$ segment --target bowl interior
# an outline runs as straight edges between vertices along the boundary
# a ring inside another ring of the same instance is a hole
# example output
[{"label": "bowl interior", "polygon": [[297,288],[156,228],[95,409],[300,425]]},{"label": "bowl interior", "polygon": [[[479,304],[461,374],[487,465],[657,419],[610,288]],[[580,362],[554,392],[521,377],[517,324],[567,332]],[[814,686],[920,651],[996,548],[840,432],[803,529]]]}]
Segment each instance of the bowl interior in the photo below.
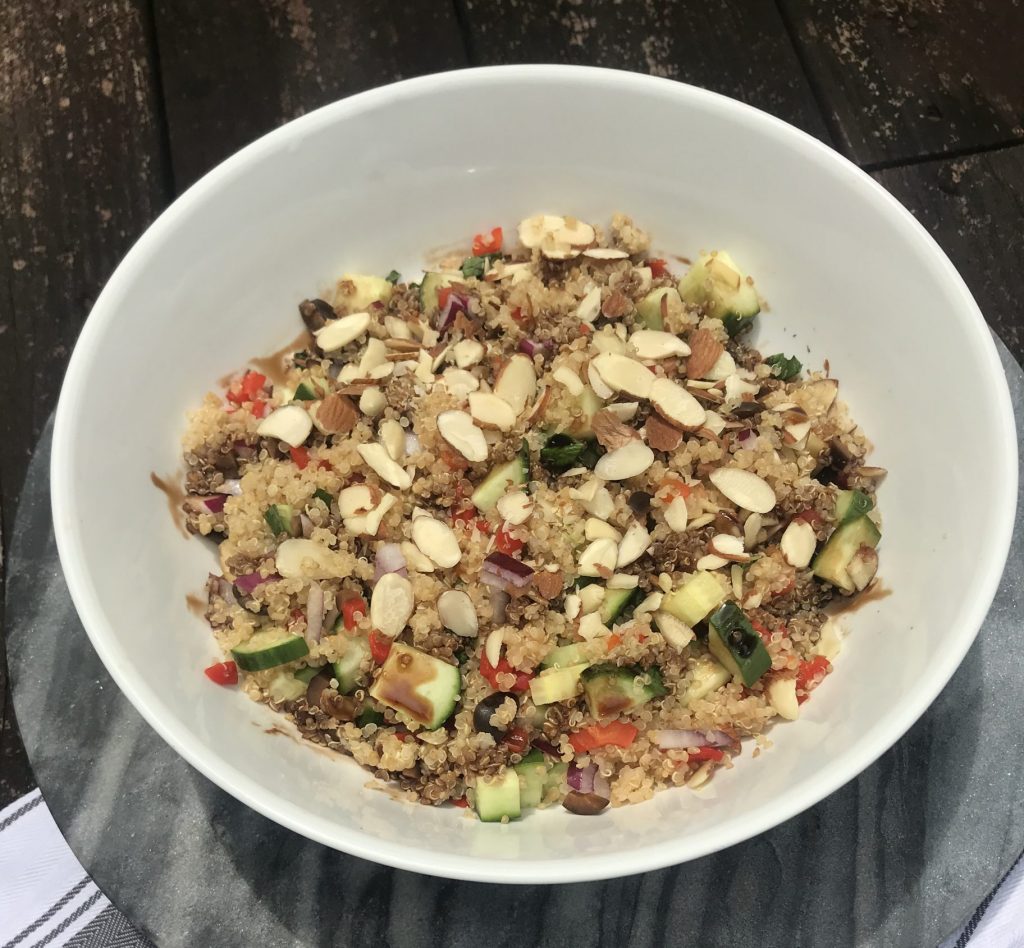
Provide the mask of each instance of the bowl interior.
[{"label": "bowl interior", "polygon": [[[475,71],[420,80],[356,97],[308,116],[251,146],[195,186],[156,224],[125,260],[97,303],[72,362],[58,414],[53,473],[56,530],[69,585],[92,640],[122,689],[165,738],[215,782],[276,820],[332,846],[391,864],[438,874],[505,881],[563,881],[625,874],[702,855],[779,823],[853,777],[912,724],[951,675],[983,619],[1005,559],[1015,493],[1015,449],[1008,398],[994,349],[969,294],[938,249],[891,198],[827,149],[774,119],[708,93],[660,80],[594,70],[540,67]],[[876,445],[875,462],[891,470],[881,495],[884,526],[880,572],[891,595],[852,614],[836,673],[805,707],[799,724],[775,729],[772,749],[753,762],[748,753],[698,793],[677,790],[592,821],[549,810],[507,826],[482,826],[457,810],[408,806],[367,788],[368,775],[351,762],[266,732],[273,716],[234,691],[211,687],[200,671],[217,653],[203,622],[185,608],[215,562],[211,548],[178,535],[149,474],[176,475],[185,414],[222,375],[290,341],[301,328],[295,306],[343,270],[415,273],[436,250],[465,244],[469,235],[545,209],[604,223],[619,209],[650,230],[662,256],[725,247],[753,274],[770,304],[757,332],[764,352],[792,352],[814,368],[827,357],[845,400]]]}]

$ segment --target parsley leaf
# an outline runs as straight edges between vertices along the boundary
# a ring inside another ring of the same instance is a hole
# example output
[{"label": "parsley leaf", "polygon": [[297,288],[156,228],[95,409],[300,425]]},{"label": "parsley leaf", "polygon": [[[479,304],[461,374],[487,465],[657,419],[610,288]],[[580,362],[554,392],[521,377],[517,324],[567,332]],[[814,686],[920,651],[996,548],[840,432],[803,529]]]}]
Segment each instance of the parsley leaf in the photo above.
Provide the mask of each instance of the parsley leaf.
[{"label": "parsley leaf", "polygon": [[784,381],[788,381],[793,379],[800,374],[802,367],[802,363],[794,356],[788,357],[781,353],[777,353],[766,358],[765,362],[772,367],[772,374],[777,378]]}]

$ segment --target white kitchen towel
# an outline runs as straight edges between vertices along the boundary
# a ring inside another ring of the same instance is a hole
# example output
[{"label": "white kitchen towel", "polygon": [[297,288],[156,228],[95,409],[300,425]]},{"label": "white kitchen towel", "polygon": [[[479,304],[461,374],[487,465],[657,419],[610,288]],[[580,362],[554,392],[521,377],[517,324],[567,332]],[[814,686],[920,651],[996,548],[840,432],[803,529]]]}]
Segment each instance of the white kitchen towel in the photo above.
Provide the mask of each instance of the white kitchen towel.
[{"label": "white kitchen towel", "polygon": [[[91,880],[65,842],[38,790],[34,790],[0,812],[0,948],[152,948],[151,943],[135,930]],[[1021,859],[986,899],[963,928],[943,942],[942,948],[1024,948],[1024,863]]]}]

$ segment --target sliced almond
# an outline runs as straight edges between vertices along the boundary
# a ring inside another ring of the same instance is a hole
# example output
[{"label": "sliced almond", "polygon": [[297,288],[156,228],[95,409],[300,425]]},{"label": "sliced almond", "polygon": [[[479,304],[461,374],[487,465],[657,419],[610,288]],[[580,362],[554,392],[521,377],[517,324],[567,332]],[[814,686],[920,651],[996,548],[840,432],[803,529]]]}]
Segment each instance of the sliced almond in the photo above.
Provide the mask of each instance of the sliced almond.
[{"label": "sliced almond", "polygon": [[836,617],[830,617],[821,628],[819,639],[815,649],[815,653],[823,656],[832,662],[841,651],[842,643],[839,633],[839,625]]},{"label": "sliced almond", "polygon": [[599,399],[606,400],[614,397],[615,393],[605,382],[598,372],[594,364],[593,360],[587,365],[587,375],[590,386]]},{"label": "sliced almond", "polygon": [[745,395],[756,395],[759,391],[759,386],[743,379],[737,373],[732,373],[725,378],[724,382],[725,400],[729,403],[738,403],[743,401]]},{"label": "sliced almond", "polygon": [[437,418],[437,429],[443,439],[470,462],[475,463],[486,460],[488,453],[487,442],[482,431],[474,424],[471,415],[461,410],[449,410],[439,414]]},{"label": "sliced almond", "polygon": [[580,607],[581,614],[586,614],[594,612],[600,608],[606,597],[606,591],[604,587],[599,584],[591,584],[582,588],[579,593]]},{"label": "sliced almond", "polygon": [[359,371],[361,376],[368,376],[372,369],[383,366],[387,364],[387,348],[382,340],[371,337],[368,341],[359,363]]},{"label": "sliced almond", "polygon": [[372,510],[365,515],[363,528],[361,532],[371,537],[375,537],[379,529],[381,523],[388,512],[396,505],[397,500],[393,494],[385,494],[378,505]]},{"label": "sliced almond", "polygon": [[688,379],[702,379],[706,377],[706,373],[713,367],[724,350],[723,346],[708,329],[698,329],[690,334],[688,342],[691,349],[691,353],[686,365],[686,374]]},{"label": "sliced almond", "polygon": [[570,488],[569,495],[572,499],[586,503],[592,501],[601,487],[601,482],[596,479],[590,479],[582,484],[577,488]]},{"label": "sliced almond", "polygon": [[480,388],[480,382],[478,378],[467,370],[455,368],[446,370],[441,377],[442,384],[451,395],[460,399],[465,399]]},{"label": "sliced almond", "polygon": [[563,365],[556,369],[552,374],[552,378],[567,389],[571,395],[578,397],[583,394],[585,387],[577,373],[567,366]]},{"label": "sliced almond", "polygon": [[606,406],[607,410],[616,416],[621,422],[627,422],[631,420],[636,416],[639,406],[638,402],[633,401],[631,402],[618,402]]},{"label": "sliced almond", "polygon": [[615,567],[620,569],[633,563],[646,553],[651,544],[651,537],[645,526],[638,522],[632,522],[618,545],[618,553]]},{"label": "sliced almond", "polygon": [[436,568],[436,564],[428,557],[423,554],[415,544],[409,541],[403,541],[401,544],[401,549],[406,561],[408,569],[415,572],[428,573],[433,573]]},{"label": "sliced almond", "polygon": [[675,497],[665,510],[665,519],[666,523],[674,532],[681,533],[686,530],[688,522],[688,512],[685,499],[681,497]]},{"label": "sliced almond", "polygon": [[319,579],[337,577],[344,573],[337,562],[338,554],[322,544],[311,539],[292,538],[283,541],[278,545],[275,555],[275,568],[283,578],[304,578]]},{"label": "sliced almond", "polygon": [[688,531],[693,531],[707,525],[715,520],[715,514],[709,512],[701,515],[690,521],[687,528]]},{"label": "sliced almond", "polygon": [[311,432],[313,425],[312,419],[306,409],[296,404],[290,404],[276,409],[260,422],[256,430],[259,435],[281,441],[293,447],[302,445]]},{"label": "sliced almond", "polygon": [[594,517],[590,517],[586,520],[585,527],[585,538],[589,541],[605,538],[610,539],[617,543],[622,539],[622,535],[615,527],[603,520]]},{"label": "sliced almond", "polygon": [[728,565],[730,561],[713,554],[707,554],[699,559],[696,563],[696,569],[699,571],[712,571]]},{"label": "sliced almond", "polygon": [[371,368],[368,373],[369,378],[379,381],[389,377],[394,373],[395,369],[394,363],[385,361],[385,363]]},{"label": "sliced almond", "polygon": [[503,495],[497,502],[496,507],[499,514],[506,523],[513,525],[520,525],[528,520],[533,510],[534,505],[532,500],[525,492],[517,490]]},{"label": "sliced almond", "polygon": [[537,382],[536,372],[532,360],[524,354],[516,354],[509,359],[498,373],[493,389],[493,393],[511,406],[516,416],[522,413],[528,402],[532,401],[536,394]]},{"label": "sliced almond", "polygon": [[460,590],[447,590],[438,597],[437,609],[440,620],[445,627],[455,634],[464,637],[476,637],[479,630],[479,623],[477,613],[472,600],[467,593]]},{"label": "sliced almond", "polygon": [[415,607],[415,601],[412,586],[408,579],[397,573],[386,573],[378,579],[371,596],[370,607],[370,620],[374,628],[390,638],[395,638],[402,632],[411,617]]},{"label": "sliced almond", "polygon": [[682,443],[683,433],[677,428],[666,421],[656,413],[651,413],[645,423],[644,430],[647,443],[654,451],[673,452]]},{"label": "sliced almond", "polygon": [[639,577],[635,575],[622,573],[616,573],[608,580],[606,585],[607,589],[636,589],[639,585]]},{"label": "sliced almond", "polygon": [[508,431],[515,425],[516,415],[512,407],[503,399],[492,393],[475,392],[469,395],[469,403],[470,413],[475,421],[482,427]]},{"label": "sliced almond", "polygon": [[750,555],[744,550],[742,538],[730,534],[720,533],[711,538],[708,544],[709,553],[735,563],[745,563],[750,561]]},{"label": "sliced almond", "polygon": [[603,486],[598,486],[593,496],[590,500],[585,501],[583,505],[587,512],[600,519],[605,520],[614,512],[614,501],[608,489]]},{"label": "sliced almond", "polygon": [[586,293],[577,307],[576,314],[577,318],[586,323],[591,324],[600,313],[601,307],[601,288],[595,286]]},{"label": "sliced almond", "polygon": [[379,438],[392,459],[397,462],[401,462],[405,456],[405,448],[406,432],[399,422],[393,419],[388,419],[381,422],[379,428]]},{"label": "sliced almond", "polygon": [[634,608],[634,616],[640,616],[646,614],[653,613],[659,610],[664,598],[664,594],[660,592],[652,592]]},{"label": "sliced almond", "polygon": [[759,533],[763,524],[763,518],[761,514],[757,513],[750,513],[743,525],[743,535],[745,548],[749,549],[753,549],[756,545]]},{"label": "sliced almond", "polygon": [[593,541],[585,548],[578,560],[578,571],[581,576],[602,577],[607,578],[611,576],[615,568],[617,560],[617,545],[614,540],[607,538],[602,538]]},{"label": "sliced almond", "polygon": [[788,446],[798,450],[805,446],[811,430],[811,422],[808,421],[800,423],[792,424],[785,426],[783,434],[783,443]]},{"label": "sliced almond", "polygon": [[770,705],[781,717],[787,720],[796,720],[799,716],[799,704],[796,693],[796,680],[794,676],[773,676],[764,687]]},{"label": "sliced almond", "polygon": [[595,357],[591,362],[606,385],[615,391],[624,392],[639,398],[648,398],[655,378],[649,369],[641,363],[628,357],[611,353],[605,353]]},{"label": "sliced almond", "polygon": [[744,570],[742,565],[735,563],[731,567],[730,572],[730,576],[732,591],[734,596],[738,601],[742,599]]},{"label": "sliced almond", "polygon": [[493,667],[498,667],[500,660],[504,637],[504,626],[500,626],[489,633],[485,642],[485,654],[488,661]]},{"label": "sliced almond", "polygon": [[485,354],[484,346],[479,342],[473,339],[464,339],[452,346],[452,353],[456,366],[462,369],[466,369],[480,362]]},{"label": "sliced almond", "polygon": [[658,378],[653,381],[649,396],[652,404],[659,414],[673,424],[685,430],[696,430],[703,426],[706,416],[706,411],[693,395],[682,386],[668,378]]},{"label": "sliced almond", "polygon": [[358,444],[356,448],[366,464],[386,482],[399,489],[406,490],[412,485],[411,476],[396,461],[392,459],[383,445],[375,443]]},{"label": "sliced almond", "polygon": [[767,513],[775,507],[776,501],[775,492],[765,480],[752,472],[737,468],[720,468],[711,472],[709,477],[713,485],[728,499],[743,509],[758,513]]},{"label": "sliced almond", "polygon": [[524,247],[531,249],[539,247],[543,241],[565,226],[565,219],[559,216],[540,214],[521,221],[518,226],[518,233],[520,241]]},{"label": "sliced almond", "polygon": [[637,476],[647,470],[654,461],[653,451],[640,440],[634,440],[624,446],[608,452],[599,459],[594,469],[596,475],[603,480],[622,480]]},{"label": "sliced almond", "polygon": [[717,381],[724,380],[731,376],[736,374],[736,364],[734,359],[728,351],[723,350],[720,354],[715,362],[706,372],[703,377],[708,380]]},{"label": "sliced almond", "polygon": [[692,628],[672,614],[665,611],[655,611],[652,618],[657,629],[671,646],[681,652],[696,638]]},{"label": "sliced almond", "polygon": [[374,418],[382,414],[387,406],[387,400],[380,388],[375,386],[372,386],[365,389],[360,396],[359,401],[359,410],[369,417]]},{"label": "sliced almond", "polygon": [[591,427],[598,442],[607,450],[612,450],[622,447],[639,438],[639,433],[622,422],[611,412],[606,410],[602,410],[595,413],[591,421]]},{"label": "sliced almond", "polygon": [[412,334],[408,323],[399,316],[389,314],[384,317],[384,325],[389,337],[393,340],[412,340]]},{"label": "sliced almond", "polygon": [[431,351],[431,360],[430,365],[432,373],[438,372],[451,350],[451,346],[439,346]]},{"label": "sliced almond", "polygon": [[575,620],[580,614],[582,606],[580,595],[572,593],[565,596],[564,601],[563,610],[566,617],[569,621]]},{"label": "sliced almond", "polygon": [[[591,340],[591,348],[598,354],[610,353],[624,356],[628,353],[625,337],[625,329],[619,323],[614,326],[608,325],[592,335]],[[621,337],[616,330],[622,329]]]},{"label": "sliced almond", "polygon": [[725,423],[721,416],[716,412],[711,410],[706,410],[705,422],[703,427],[707,429],[716,435],[720,435],[725,430]]},{"label": "sliced almond", "polygon": [[629,255],[626,251],[614,248],[607,248],[593,247],[583,251],[583,256],[593,259],[600,260],[609,260],[626,259]]},{"label": "sliced almond", "polygon": [[669,332],[653,330],[638,330],[629,337],[629,343],[633,348],[640,359],[655,360],[676,356],[688,356],[692,353],[690,347],[677,336]]},{"label": "sliced almond", "polygon": [[339,494],[338,503],[341,516],[346,518],[364,514],[370,511],[375,505],[373,493],[366,484],[357,484],[343,489]]},{"label": "sliced almond", "polygon": [[543,256],[549,259],[556,260],[566,260],[575,258],[579,255],[580,250],[570,244],[559,241],[553,236],[549,236],[544,239],[540,246],[540,250]]},{"label": "sliced almond", "polygon": [[810,563],[817,545],[817,540],[814,530],[806,520],[793,520],[784,531],[780,540],[780,548],[787,563],[799,569],[805,567]]},{"label": "sliced almond", "polygon": [[827,414],[836,400],[839,386],[838,379],[819,379],[807,382],[797,388],[792,394],[794,399],[812,416],[817,417]]},{"label": "sliced almond", "polygon": [[600,613],[596,611],[583,615],[580,619],[578,629],[578,634],[584,639],[588,641],[598,638],[602,638],[610,635],[610,630],[601,620]]},{"label": "sliced almond", "polygon": [[578,247],[585,247],[594,242],[596,236],[593,227],[586,223],[567,216],[560,227],[551,234],[556,241]]},{"label": "sliced almond", "polygon": [[446,569],[454,567],[462,560],[462,553],[456,534],[448,524],[428,516],[423,516],[413,520],[411,524],[411,533],[413,541],[423,554],[429,557],[440,567]]},{"label": "sliced almond", "polygon": [[637,292],[645,295],[650,291],[653,280],[653,273],[651,268],[647,266],[633,268],[633,273],[639,282]]},{"label": "sliced almond", "polygon": [[361,336],[368,330],[371,320],[370,314],[365,312],[351,314],[330,322],[322,328],[314,333],[317,346],[324,352],[333,352],[354,341]]}]

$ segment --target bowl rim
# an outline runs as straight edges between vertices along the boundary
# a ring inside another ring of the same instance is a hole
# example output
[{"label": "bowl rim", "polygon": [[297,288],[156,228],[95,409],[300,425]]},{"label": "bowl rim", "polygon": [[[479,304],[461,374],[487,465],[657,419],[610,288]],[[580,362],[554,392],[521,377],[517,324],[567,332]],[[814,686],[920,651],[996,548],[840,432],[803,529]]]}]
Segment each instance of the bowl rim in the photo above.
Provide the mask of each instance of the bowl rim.
[{"label": "bowl rim", "polygon": [[[944,688],[972,644],[995,596],[1010,546],[1016,508],[1018,471],[1016,433],[1008,385],[991,333],[964,280],[934,239],[909,211],[867,173],[828,146],[779,118],[720,94],[669,79],[597,67],[558,65],[520,65],[480,67],[432,74],[379,87],[330,103],[266,134],[217,165],[168,206],[133,245],[100,292],[72,353],[56,409],[51,466],[51,502],[58,553],[71,597],[92,644],[116,684],[143,718],[183,759],[226,792],[269,819],[319,843],[377,863],[436,876],[473,881],[530,884],[602,880],[662,868],[705,856],[763,833],[811,807],[860,774],[904,735]],[[700,830],[623,854],[505,862],[419,849],[412,845],[385,842],[362,830],[341,828],[320,817],[311,816],[218,759],[211,749],[163,710],[161,699],[132,675],[132,664],[120,650],[89,575],[77,521],[71,464],[77,415],[104,332],[122,297],[165,234],[208,195],[282,144],[320,128],[395,101],[468,85],[553,83],[611,86],[684,101],[691,107],[708,110],[786,142],[806,160],[834,167],[935,270],[937,279],[945,280],[954,310],[989,370],[983,382],[1003,433],[1001,453],[991,464],[1001,476],[990,502],[1004,513],[985,555],[989,568],[975,591],[961,634],[929,668],[919,687],[894,708],[888,724],[869,741],[862,741],[797,789],[709,832]]]}]

